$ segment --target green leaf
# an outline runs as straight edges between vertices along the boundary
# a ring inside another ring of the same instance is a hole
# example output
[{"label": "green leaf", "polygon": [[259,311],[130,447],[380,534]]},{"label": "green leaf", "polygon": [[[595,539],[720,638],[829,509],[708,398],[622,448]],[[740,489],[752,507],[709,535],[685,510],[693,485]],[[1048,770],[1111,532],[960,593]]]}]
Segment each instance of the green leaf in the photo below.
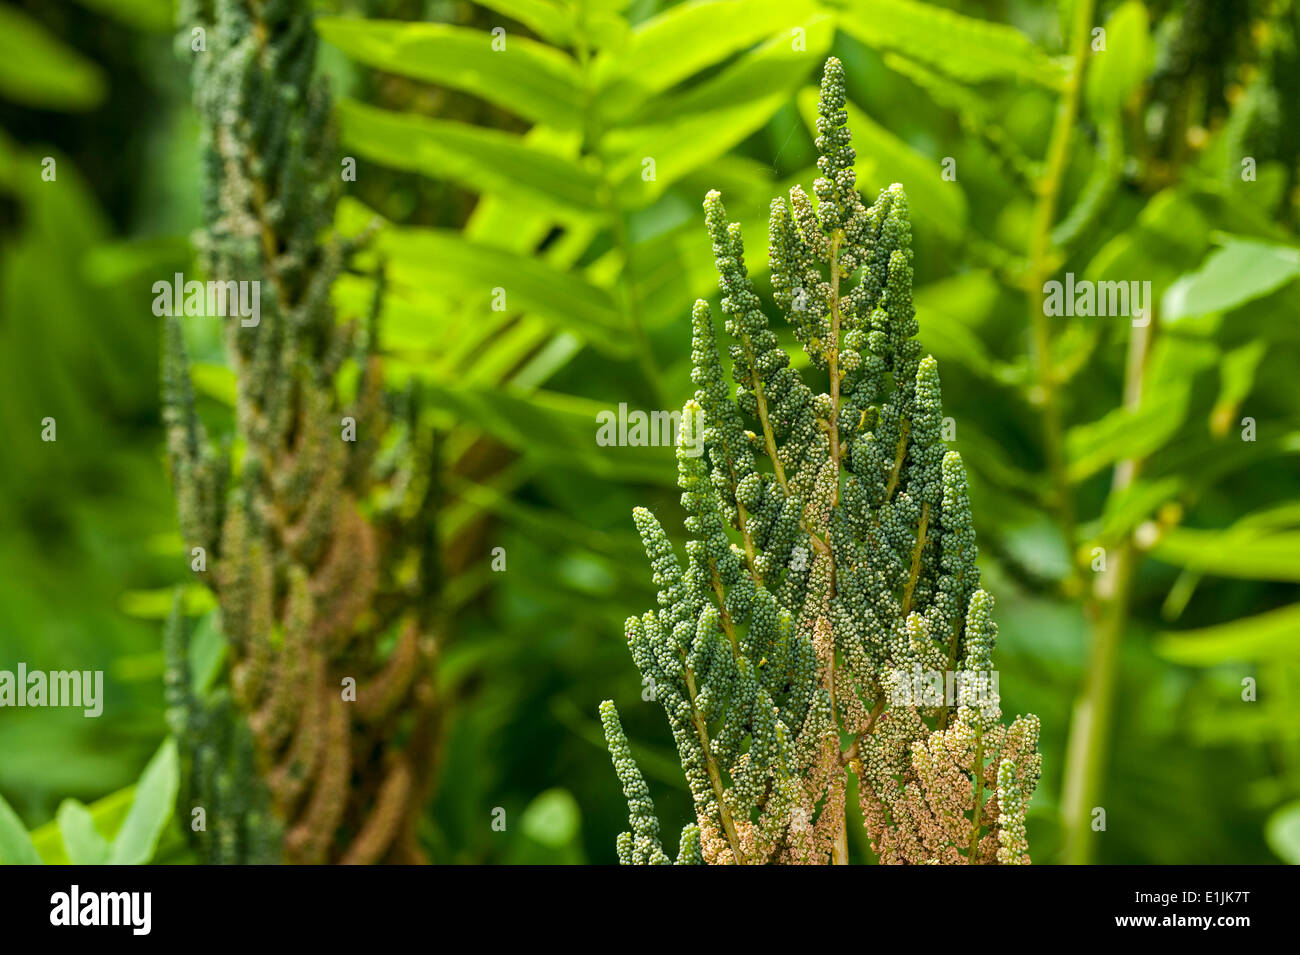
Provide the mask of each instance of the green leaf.
[{"label": "green leaf", "polygon": [[1189,190],[1168,188],[1149,199],[1134,223],[1104,244],[1082,272],[1091,281],[1128,281],[1140,278],[1152,281],[1153,291],[1164,289],[1203,256],[1209,240],[1210,228],[1204,213]]},{"label": "green leaf", "polygon": [[548,320],[555,328],[570,330],[613,355],[627,355],[631,348],[625,322],[610,293],[576,276],[553,268],[531,256],[518,254],[490,245],[466,241],[453,230],[397,228],[384,231],[376,241],[379,249],[388,259],[394,284],[455,283],[458,288],[475,293],[485,313],[489,310],[492,288],[504,288],[509,310],[531,312]]},{"label": "green leaf", "polygon": [[110,844],[96,827],[92,813],[85,805],[74,799],[63,800],[59,807],[56,818],[64,849],[70,863],[78,865],[100,865],[106,863],[110,854]]},{"label": "green leaf", "polygon": [[71,111],[87,110],[100,105],[106,93],[106,80],[98,66],[50,34],[39,22],[10,5],[0,5],[0,96],[29,107]]},{"label": "green leaf", "polygon": [[1000,287],[990,273],[982,270],[973,270],[916,288],[914,295],[920,327],[920,338],[928,352],[940,360],[941,367],[954,362],[992,381],[1010,383],[1018,379],[1013,368],[996,362],[973,327],[995,311]]},{"label": "green leaf", "polygon": [[[147,590],[133,590],[123,592],[119,599],[119,609],[128,616],[153,620],[163,620],[170,613],[174,588],[166,587]],[[206,613],[216,608],[217,604],[216,599],[211,590],[205,586],[196,583],[186,586],[184,590],[184,609],[186,614],[192,616]]]},{"label": "green leaf", "polygon": [[597,179],[591,171],[571,159],[532,147],[524,138],[498,130],[379,109],[353,100],[343,100],[337,106],[344,142],[359,154],[387,166],[457,182],[476,191],[518,196],[547,206],[563,214],[581,213],[592,214],[601,210]]},{"label": "green leaf", "polygon": [[[599,446],[596,442],[600,412],[613,412],[617,403],[603,403],[548,391],[521,394],[499,387],[469,388],[427,381],[424,389],[430,405],[458,424],[472,424],[542,466],[580,472],[601,480],[653,483],[657,469],[660,476],[665,463],[672,461],[673,449],[667,446]],[[417,363],[408,370],[416,375],[426,370],[424,363]]]},{"label": "green leaf", "polygon": [[[764,125],[787,99],[783,93],[759,100],[721,108],[713,111],[689,114],[652,126],[625,128],[612,131],[606,136],[605,145],[611,155],[610,176],[617,183],[620,202],[627,208],[641,208],[653,202],[671,185],[702,166],[713,161]],[[646,158],[654,160],[654,178],[643,177]]]},{"label": "green leaf", "polygon": [[582,78],[576,62],[564,52],[521,36],[507,36],[505,50],[493,51],[491,33],[447,24],[325,17],[316,19],[316,28],[321,37],[357,61],[374,68],[470,93],[534,122],[570,129],[579,125],[583,114]]},{"label": "green leaf", "polygon": [[1142,402],[1137,408],[1121,407],[1113,410],[1099,420],[1069,429],[1066,442],[1069,475],[1073,481],[1081,481],[1117,460],[1144,458],[1164,447],[1183,425],[1191,405],[1192,384],[1196,375],[1214,365],[1220,355],[1212,343],[1200,339],[1165,336],[1158,340],[1148,361]]},{"label": "green leaf", "polygon": [[746,0],[742,14],[733,0],[709,0],[678,5],[636,27],[620,45],[607,49],[597,58],[594,69],[601,111],[606,120],[617,121],[638,104],[736,53],[778,33],[788,49],[792,44],[792,28],[805,29],[816,8],[806,0]]},{"label": "green leaf", "polygon": [[174,3],[170,0],[76,0],[82,5],[134,28],[161,33],[171,32],[175,24]]},{"label": "green leaf", "polygon": [[906,77],[929,95],[936,105],[956,113],[965,131],[979,138],[989,150],[1026,185],[1037,176],[1032,163],[1017,141],[1002,128],[996,105],[973,88],[898,54],[886,53],[882,58],[889,69]]},{"label": "green leaf", "polygon": [[225,659],[227,643],[219,628],[220,613],[215,610],[204,615],[195,626],[190,640],[189,657],[193,691],[197,694],[204,694],[212,687]]},{"label": "green leaf", "polygon": [[1125,159],[1120,119],[1117,114],[1098,120],[1098,141],[1095,158],[1087,180],[1070,210],[1052,230],[1051,236],[1053,245],[1061,247],[1069,246],[1090,230],[1111,206],[1111,199],[1122,178]]},{"label": "green leaf", "polygon": [[235,408],[237,400],[237,383],[234,371],[226,365],[213,362],[191,361],[190,366],[191,379],[196,393],[206,396],[229,408]]},{"label": "green leaf", "polygon": [[1165,292],[1162,301],[1162,320],[1169,323],[1233,309],[1245,303],[1268,295],[1300,276],[1300,248],[1254,239],[1223,235],[1223,246],[1209,255],[1199,269],[1181,277]]},{"label": "green leaf", "polygon": [[1268,343],[1260,339],[1224,353],[1220,366],[1220,391],[1210,417],[1212,432],[1218,435],[1226,434],[1232,424],[1241,403],[1249,394],[1254,384],[1258,366],[1268,350]]},{"label": "green leaf", "polygon": [[1300,581],[1300,532],[1261,533],[1257,528],[1239,526],[1225,530],[1208,530],[1179,527],[1167,530],[1150,550],[1151,556],[1167,563],[1208,574],[1236,578],[1284,581]]},{"label": "green leaf", "polygon": [[737,58],[716,74],[681,91],[671,91],[656,97],[637,109],[631,121],[639,125],[667,122],[687,114],[716,112],[721,104],[734,107],[779,94],[785,101],[809,81],[813,64],[820,62],[829,50],[835,34],[833,17],[824,14],[811,17],[800,26],[804,31],[802,49],[793,49],[789,35],[780,34]]},{"label": "green leaf", "polygon": [[556,788],[545,791],[532,800],[521,815],[520,823],[522,832],[548,848],[558,849],[572,842],[580,834],[581,814],[576,800],[567,789]]},{"label": "green leaf", "polygon": [[631,547],[626,539],[592,527],[590,523],[574,519],[563,512],[550,507],[535,507],[521,502],[518,492],[519,486],[534,476],[537,468],[531,461],[493,476],[489,482],[450,478],[447,489],[454,494],[455,500],[445,511],[444,527],[450,532],[458,531],[464,524],[481,519],[484,512],[508,521],[512,527],[542,539],[610,556],[619,567],[644,555]]},{"label": "green leaf", "polygon": [[1041,496],[1041,486],[1037,477],[1013,463],[1002,445],[979,430],[974,422],[964,419],[958,424],[956,447],[970,470],[995,487],[1013,491],[1017,502],[1022,505],[1035,500]]},{"label": "green leaf", "polygon": [[[548,0],[474,0],[477,4],[523,24],[539,36],[558,44],[566,44],[573,39],[574,24],[573,15],[568,5]],[[514,39],[510,36],[507,40],[507,50]]]},{"label": "green leaf", "polygon": [[1066,438],[1068,476],[1072,482],[1080,482],[1117,460],[1145,457],[1161,447],[1177,432],[1185,417],[1190,397],[1189,387],[1175,387],[1158,391],[1135,410],[1123,407],[1115,409],[1096,421],[1070,428]]},{"label": "green leaf", "polygon": [[1088,61],[1086,96],[1089,109],[1095,118],[1101,119],[1118,113],[1127,99],[1144,82],[1150,67],[1151,53],[1148,16],[1145,5],[1138,0],[1128,0],[1113,11],[1105,23],[1105,50],[1094,52]]},{"label": "green leaf", "polygon": [[1072,571],[1069,555],[1069,550],[1058,526],[1040,511],[1024,524],[1005,528],[1002,532],[1004,546],[1008,556],[1021,566],[1033,569],[1035,575],[1046,580],[1065,581]]},{"label": "green leaf", "polygon": [[0,795],[0,865],[39,865],[43,863],[24,825],[5,799]]},{"label": "green leaf", "polygon": [[[832,18],[823,16],[810,19],[804,26],[804,49],[792,52],[789,38],[781,35],[744,56],[713,77],[678,95],[659,97],[638,110],[639,125],[612,130],[604,139],[604,148],[610,156],[610,177],[619,184],[619,196],[626,207],[639,208],[652,203],[670,186],[695,173],[724,164],[724,154],[766,124],[808,79],[810,62],[819,59],[830,46],[834,35]],[[648,181],[643,175],[645,157],[655,160],[655,176]],[[712,179],[709,188],[724,188],[725,184]],[[764,180],[762,192],[766,196],[770,189]]]},{"label": "green leaf", "polygon": [[1155,644],[1158,654],[1174,662],[1194,666],[1211,666],[1232,660],[1257,661],[1281,653],[1295,655],[1295,634],[1300,631],[1300,604],[1293,604],[1276,610],[1215,626],[1189,631],[1171,632],[1160,635]]},{"label": "green leaf", "polygon": [[[1274,466],[1272,459],[1278,456],[1300,454],[1300,432],[1289,432],[1252,442],[1214,438],[1206,434],[1193,438],[1186,435],[1179,441],[1163,449],[1157,458],[1153,458],[1142,476],[1127,489],[1108,496],[1100,538],[1105,541],[1115,541],[1135,527],[1163,504],[1185,494],[1198,495],[1228,475],[1245,468]],[[1249,526],[1246,518],[1237,526]]]},{"label": "green leaf", "polygon": [[1300,865],[1300,801],[1295,801],[1281,807],[1274,812],[1267,822],[1265,830],[1266,840],[1275,854],[1289,865]]},{"label": "green leaf", "polygon": [[[136,787],[132,784],[97,800],[87,807],[97,830],[102,833],[114,833],[119,829],[129,810]],[[31,840],[46,864],[70,864],[57,818],[31,831]]]},{"label": "green leaf", "polygon": [[1053,89],[1063,88],[1065,72],[1062,66],[1050,58],[1027,37],[1011,27],[973,18],[913,0],[848,0],[840,19],[840,28],[872,48],[896,51],[968,83],[996,80],[1022,80]]},{"label": "green leaf", "polygon": [[1239,520],[1234,526],[1238,528],[1252,528],[1270,530],[1300,527],[1300,501],[1288,501],[1277,505],[1253,512]]},{"label": "green leaf", "polygon": [[175,741],[169,738],[165,741],[146,767],[137,784],[132,805],[122,826],[113,840],[109,864],[145,864],[151,859],[160,836],[174,810],[179,781],[179,760]]}]

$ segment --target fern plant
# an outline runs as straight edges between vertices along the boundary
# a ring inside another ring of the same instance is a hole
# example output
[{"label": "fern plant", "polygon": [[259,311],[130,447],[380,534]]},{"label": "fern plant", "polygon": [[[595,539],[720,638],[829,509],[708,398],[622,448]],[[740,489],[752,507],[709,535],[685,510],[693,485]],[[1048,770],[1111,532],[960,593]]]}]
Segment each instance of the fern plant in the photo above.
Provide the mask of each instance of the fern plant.
[{"label": "fern plant", "polygon": [[422,859],[414,834],[430,783],[439,709],[431,687],[437,625],[434,455],[429,432],[419,426],[417,396],[386,394],[377,346],[377,295],[369,320],[337,321],[329,293],[353,251],[349,242],[321,237],[332,218],[338,180],[328,94],[313,76],[316,40],[307,3],[190,3],[182,16],[181,47],[193,59],[197,102],[202,122],[206,227],[199,244],[204,271],[215,279],[261,282],[262,316],[254,327],[228,321],[226,352],[237,381],[235,441],[219,447],[209,439],[196,411],[179,323],[169,320],[165,349],[164,402],[170,462],[185,539],[211,566],[199,576],[216,592],[229,663],[228,680],[210,697],[194,692],[183,618],[174,613],[167,639],[169,721],[187,753],[189,805],[206,809],[207,823],[197,839],[205,859],[223,862],[402,862]]},{"label": "fern plant", "polygon": [[[589,454],[585,431],[589,414],[551,400],[545,386],[588,350],[625,379],[633,375],[646,397],[656,397],[669,356],[661,336],[683,297],[698,294],[711,279],[685,240],[678,202],[699,192],[696,181],[706,166],[762,209],[775,171],[763,163],[727,152],[757,133],[807,79],[809,59],[828,51],[835,32],[830,18],[805,0],[764,0],[749,4],[742,22],[729,1],[626,8],[619,4],[488,0],[479,19],[510,24],[490,31],[452,24],[327,17],[318,20],[320,35],[359,64],[463,95],[511,114],[528,131],[518,133],[442,116],[419,116],[419,101],[401,111],[347,99],[338,108],[343,144],[360,159],[458,186],[479,198],[463,229],[395,228],[387,252],[408,281],[394,283],[390,303],[424,308],[430,287],[446,298],[447,319],[400,331],[404,351],[419,358],[417,373],[464,398],[454,409],[459,427],[470,423],[525,454],[533,449],[483,407],[515,399],[583,429],[565,454]],[[490,475],[494,488],[510,490],[502,476]],[[479,358],[468,372],[462,357],[472,352]],[[791,30],[800,32],[799,48],[792,48]]]},{"label": "fern plant", "polygon": [[[677,464],[689,539],[683,568],[658,520],[642,508],[634,516],[659,589],[659,608],[626,621],[627,643],[645,681],[666,710],[697,815],[681,834],[678,863],[848,863],[845,813],[848,773],[854,774],[872,848],[887,863],[1028,863],[1024,815],[1040,773],[1036,716],[1002,725],[992,661],[996,634],[990,594],[981,589],[965,471],[959,454],[943,450],[938,363],[922,354],[912,300],[911,230],[905,193],[896,183],[867,208],[856,191],[842,65],[831,57],[824,70],[817,120],[818,177],[812,199],[798,186],[771,205],[770,242],[773,297],[828,389],[816,394],[793,367],[771,328],[745,266],[740,225],[728,222],[719,193],[710,191],[704,203],[722,294],[735,394],[727,383],[708,305],[698,300],[692,315],[694,399],[685,405]],[[607,742],[629,804],[631,829],[617,840],[623,863],[667,863],[654,808],[611,701],[600,706]]]}]

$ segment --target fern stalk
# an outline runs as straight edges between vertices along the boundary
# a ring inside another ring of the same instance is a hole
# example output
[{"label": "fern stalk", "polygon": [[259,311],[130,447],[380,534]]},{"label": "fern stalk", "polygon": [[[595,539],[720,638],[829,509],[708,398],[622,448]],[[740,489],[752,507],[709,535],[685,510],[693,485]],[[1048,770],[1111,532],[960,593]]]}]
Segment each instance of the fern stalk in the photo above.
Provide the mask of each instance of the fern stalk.
[{"label": "fern stalk", "polygon": [[[440,711],[431,686],[439,632],[435,507],[438,496],[432,439],[419,420],[419,395],[385,393],[378,339],[381,280],[369,316],[337,321],[329,293],[355,246],[329,232],[339,182],[329,100],[323,81],[313,79],[315,36],[307,3],[220,0],[184,4],[178,47],[194,64],[195,97],[201,120],[205,227],[198,240],[201,264],[210,278],[261,283],[262,317],[254,327],[228,320],[225,353],[238,381],[234,438],[218,448],[197,415],[179,319],[168,320],[164,353],[164,408],[170,462],[184,537],[211,565],[198,576],[216,592],[229,665],[217,691],[208,697],[191,687],[185,623],[174,614],[168,635],[169,717],[186,750],[192,804],[207,810],[214,823],[196,838],[202,857],[214,862],[409,862],[423,859],[414,834],[431,782]],[[249,803],[260,811],[256,827],[243,812]]]}]

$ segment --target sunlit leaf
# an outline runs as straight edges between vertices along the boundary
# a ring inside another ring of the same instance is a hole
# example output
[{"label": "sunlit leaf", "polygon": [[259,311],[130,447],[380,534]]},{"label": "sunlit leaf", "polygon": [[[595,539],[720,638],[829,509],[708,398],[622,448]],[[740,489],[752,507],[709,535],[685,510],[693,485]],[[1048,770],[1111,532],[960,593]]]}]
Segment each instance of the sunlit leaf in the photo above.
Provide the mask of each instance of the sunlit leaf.
[{"label": "sunlit leaf", "polygon": [[204,395],[217,401],[226,407],[235,408],[237,395],[237,384],[234,370],[225,365],[209,362],[193,361],[190,365],[191,379],[196,393]]},{"label": "sunlit leaf", "polygon": [[[547,0],[474,0],[477,4],[523,24],[538,35],[558,44],[568,43],[572,38],[574,25],[573,11],[570,4]],[[510,40],[506,40],[508,50]]]},{"label": "sunlit leaf", "polygon": [[106,80],[100,68],[48,32],[39,22],[13,6],[4,3],[0,8],[0,96],[28,107],[74,111],[87,110],[99,105],[106,93]]},{"label": "sunlit leaf", "polygon": [[1151,49],[1148,35],[1149,20],[1145,5],[1138,0],[1128,0],[1110,14],[1105,23],[1105,48],[1096,52],[1089,58],[1086,76],[1086,100],[1091,113],[1098,118],[1116,114],[1126,100],[1144,81],[1150,69]]},{"label": "sunlit leaf", "polygon": [[733,54],[779,33],[789,48],[792,28],[805,29],[815,7],[807,0],[746,0],[742,10],[733,0],[704,0],[677,5],[637,26],[620,45],[606,49],[596,61],[594,75],[600,90],[600,109],[607,118],[621,117],[637,104]]},{"label": "sunlit leaf", "polygon": [[509,309],[536,313],[558,328],[573,331],[612,354],[626,354],[631,346],[623,318],[610,293],[569,272],[559,271],[531,256],[517,254],[489,245],[466,241],[452,230],[397,228],[385,230],[377,242],[389,262],[394,280],[440,284],[455,282],[458,286],[478,288],[485,313],[490,307],[492,288],[504,288]]},{"label": "sunlit leaf", "polygon": [[1148,200],[1133,224],[1104,243],[1083,271],[1084,277],[1094,281],[1108,280],[1115,281],[1150,280],[1156,294],[1203,255],[1211,230],[1204,214],[1187,191],[1172,188],[1164,190]]},{"label": "sunlit leaf", "polygon": [[1271,815],[1265,829],[1265,835],[1271,849],[1286,863],[1292,865],[1300,865],[1300,800],[1281,807]]},{"label": "sunlit leaf", "polygon": [[[786,99],[779,94],[734,106],[722,107],[713,111],[695,113],[660,124],[643,127],[628,127],[610,132],[606,141],[611,158],[610,176],[618,185],[619,198],[628,208],[640,208],[654,201],[675,181],[714,159],[750,135],[768,121]],[[652,176],[648,160],[654,163]]]},{"label": "sunlit leaf", "polygon": [[1023,34],[1009,26],[977,19],[915,0],[848,0],[840,19],[841,28],[867,45],[880,49],[896,51],[966,82],[981,82],[991,80],[1023,80],[1050,88],[1059,88],[1064,82],[1064,69]]},{"label": "sunlit leaf", "polygon": [[92,813],[85,805],[76,800],[69,799],[60,804],[56,817],[65,852],[71,865],[99,865],[107,862],[111,851],[109,842],[96,827]]},{"label": "sunlit leaf", "polygon": [[1300,581],[1300,532],[1262,533],[1252,528],[1239,526],[1225,531],[1207,530],[1182,527],[1172,528],[1165,532],[1151,550],[1151,556],[1167,563],[1214,575],[1239,578],[1286,581]]},{"label": "sunlit leaf", "polygon": [[1182,277],[1165,292],[1162,302],[1162,319],[1169,323],[1232,309],[1273,292],[1300,276],[1300,248],[1242,237],[1226,237],[1221,248],[1212,253],[1197,270]]},{"label": "sunlit leaf", "polygon": [[1163,445],[1180,427],[1185,417],[1189,398],[1188,388],[1169,388],[1153,394],[1135,410],[1123,407],[1112,410],[1099,420],[1069,429],[1066,438],[1068,473],[1072,481],[1082,481],[1106,466],[1122,459],[1135,459],[1148,455]]},{"label": "sunlit leaf", "polygon": [[521,195],[564,212],[572,210],[593,213],[600,209],[597,178],[579,162],[533,148],[521,137],[498,130],[456,122],[379,109],[347,99],[337,105],[344,141],[360,155],[393,168],[415,171],[434,178],[451,180],[477,191],[498,193],[506,196]]},{"label": "sunlit leaf", "polygon": [[886,67],[906,77],[927,93],[935,104],[956,113],[966,131],[978,137],[1013,174],[1029,186],[1037,174],[1034,164],[1016,141],[1002,126],[994,104],[973,88],[904,56],[894,53],[886,53],[883,57]]},{"label": "sunlit leaf", "polygon": [[[132,784],[97,800],[86,807],[98,833],[114,833],[119,829],[129,810],[136,786]],[[62,865],[70,863],[57,817],[32,831],[31,838],[33,844],[46,864]]]},{"label": "sunlit leaf", "polygon": [[137,784],[132,804],[125,820],[113,840],[109,864],[144,864],[152,858],[160,835],[173,813],[179,782],[179,759],[175,742],[168,738],[146,767]]},{"label": "sunlit leaf", "polygon": [[787,32],[779,34],[736,59],[716,74],[681,91],[670,90],[645,103],[620,122],[631,122],[639,125],[650,122],[664,122],[689,113],[715,112],[721,104],[738,105],[779,93],[788,97],[814,77],[815,66],[829,49],[835,34],[835,20],[828,14],[811,16],[800,24],[803,42],[801,48],[795,49]]},{"label": "sunlit leaf", "polygon": [[555,788],[541,793],[526,807],[520,819],[521,830],[531,838],[552,849],[557,849],[570,843],[579,835],[581,823],[581,814],[577,802],[567,789]]},{"label": "sunlit leaf", "polygon": [[378,69],[470,93],[532,121],[566,129],[582,123],[582,78],[575,60],[555,48],[521,36],[508,36],[504,50],[493,51],[491,33],[447,24],[323,17],[316,19],[316,27],[322,38],[359,62]]},{"label": "sunlit leaf", "polygon": [[1268,343],[1264,341],[1254,341],[1225,353],[1220,364],[1220,391],[1210,417],[1211,429],[1217,435],[1225,435],[1233,423],[1238,407],[1251,391],[1259,364],[1268,350]]},{"label": "sunlit leaf", "polygon": [[[166,618],[170,612],[173,592],[173,588],[165,587],[148,590],[135,590],[123,592],[119,600],[119,605],[122,612],[128,616],[154,620],[161,620]],[[211,590],[201,584],[192,584],[184,588],[184,610],[187,615],[197,615],[209,612],[216,608],[216,600]]]},{"label": "sunlit leaf", "polygon": [[1280,652],[1294,653],[1296,635],[1300,630],[1300,603],[1215,626],[1195,630],[1166,633],[1157,640],[1156,649],[1161,655],[1174,662],[1193,666],[1210,666],[1231,660],[1258,660]]},{"label": "sunlit leaf", "polygon": [[671,446],[601,446],[596,443],[599,412],[616,410],[617,404],[603,403],[550,392],[515,394],[499,388],[466,388],[426,382],[425,390],[432,406],[451,415],[456,422],[471,423],[518,452],[553,466],[581,471],[611,481],[652,481],[674,453]]}]

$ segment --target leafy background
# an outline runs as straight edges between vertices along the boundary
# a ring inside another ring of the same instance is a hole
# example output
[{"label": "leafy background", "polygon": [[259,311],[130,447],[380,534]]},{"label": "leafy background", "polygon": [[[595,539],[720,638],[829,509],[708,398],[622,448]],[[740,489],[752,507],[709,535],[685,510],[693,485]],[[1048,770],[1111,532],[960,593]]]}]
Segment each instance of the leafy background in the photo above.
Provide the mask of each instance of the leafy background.
[{"label": "leafy background", "polygon": [[[984,573],[997,597],[1004,709],[1042,716],[1045,778],[1029,815],[1035,861],[1141,863],[1300,861],[1300,452],[1297,203],[1300,15],[1293,0],[919,3],[912,0],[585,0],[320,2],[321,67],[334,84],[343,156],[358,161],[337,219],[342,232],[383,216],[375,249],[389,275],[383,338],[392,380],[422,378],[448,472],[443,530],[454,631],[438,676],[454,705],[440,781],[421,836],[438,862],[609,862],[627,813],[595,719],[598,700],[616,699],[665,819],[685,819],[690,801],[657,706],[645,703],[622,641],[622,621],[655,599],[629,511],[646,503],[679,527],[671,449],[598,447],[594,415],[609,408],[674,409],[690,394],[688,314],[693,298],[717,296],[699,202],[716,187],[745,229],[750,268],[765,291],[767,200],[815,176],[811,126],[819,66],[832,53],[846,64],[860,187],[869,193],[901,180],[913,209],[920,337],[940,362],[946,405],[971,476]],[[0,668],[103,669],[108,703],[97,721],[64,710],[0,710],[0,861],[186,861],[171,803],[176,769],[162,722],[160,620],[186,571],[162,460],[152,282],[194,268],[188,236],[198,225],[195,123],[167,0],[4,0],[0,8],[0,418],[10,442],[0,480]],[[1152,281],[1156,312],[1148,334],[1117,318],[1044,318],[1041,284],[1068,271],[1083,279]],[[214,323],[188,326],[205,415],[223,416],[233,391]],[[334,289],[341,311],[361,309],[371,293],[361,267]],[[1105,833],[1062,817],[1072,800],[1107,809]],[[42,417],[57,418],[58,442],[40,441]],[[212,601],[194,588],[188,609],[203,618]],[[57,181],[41,181],[42,158],[56,158]],[[870,859],[859,826],[854,856]]]}]

